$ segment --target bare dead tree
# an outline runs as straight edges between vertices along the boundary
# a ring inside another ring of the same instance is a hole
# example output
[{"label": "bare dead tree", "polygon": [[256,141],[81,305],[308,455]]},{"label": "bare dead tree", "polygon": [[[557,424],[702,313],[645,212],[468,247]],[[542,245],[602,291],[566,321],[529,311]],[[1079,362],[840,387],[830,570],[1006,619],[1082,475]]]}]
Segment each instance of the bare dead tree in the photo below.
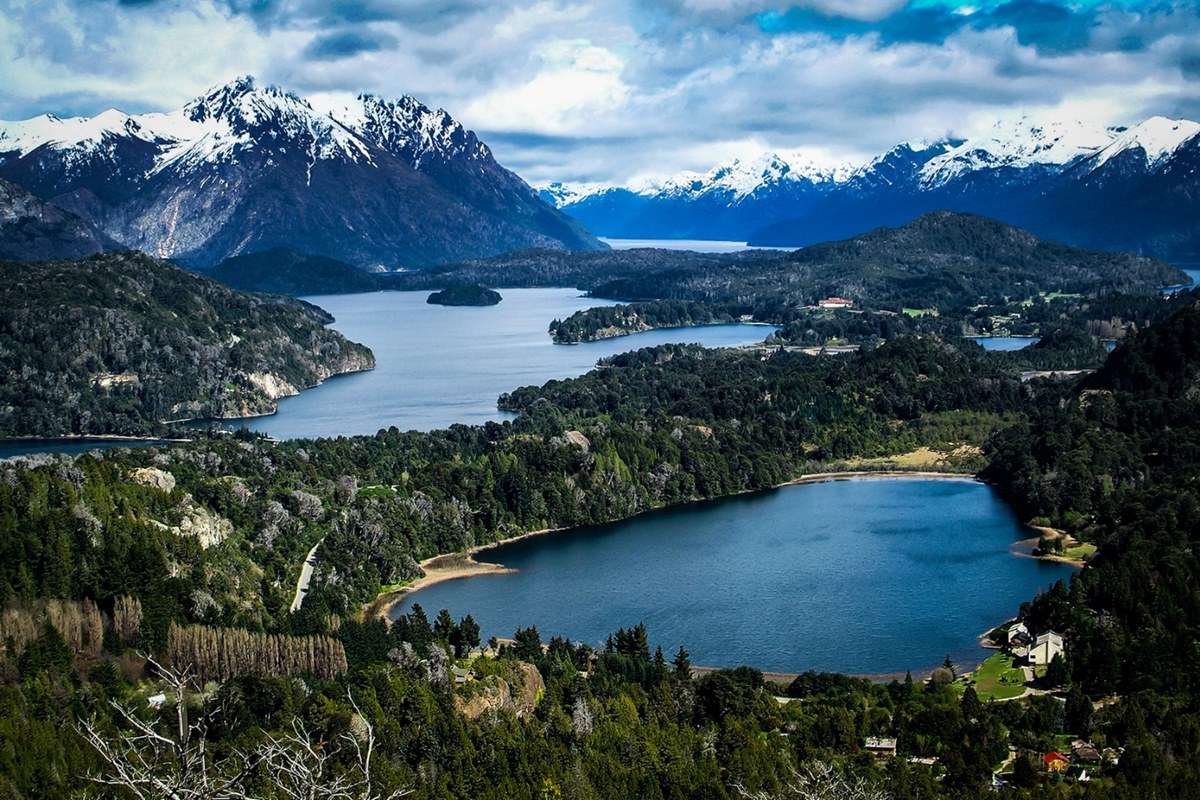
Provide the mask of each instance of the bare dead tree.
[{"label": "bare dead tree", "polygon": [[791,778],[782,789],[772,792],[765,791],[751,792],[740,784],[735,785],[738,795],[746,800],[891,800],[889,795],[862,777],[848,777],[836,770],[831,765],[821,762],[811,762],[793,770]]},{"label": "bare dead tree", "polygon": [[[105,798],[117,791],[140,800],[265,800],[277,798],[292,800],[397,800],[409,791],[380,794],[372,785],[370,764],[375,744],[374,730],[348,692],[351,704],[362,723],[360,737],[347,732],[343,737],[354,757],[350,769],[338,769],[343,748],[318,740],[297,717],[288,733],[270,735],[250,750],[236,748],[220,761],[215,761],[207,749],[207,729],[218,710],[204,712],[194,721],[189,720],[186,698],[195,681],[190,668],[172,669],[148,658],[148,662],[159,672],[164,689],[175,697],[174,717],[169,731],[161,732],[154,722],[144,720],[128,705],[111,701],[122,729],[114,738],[99,729],[94,720],[79,724],[79,733],[93,747],[105,765],[103,770],[86,777],[99,787],[106,787]],[[256,778],[268,777],[266,793],[256,787]]]}]

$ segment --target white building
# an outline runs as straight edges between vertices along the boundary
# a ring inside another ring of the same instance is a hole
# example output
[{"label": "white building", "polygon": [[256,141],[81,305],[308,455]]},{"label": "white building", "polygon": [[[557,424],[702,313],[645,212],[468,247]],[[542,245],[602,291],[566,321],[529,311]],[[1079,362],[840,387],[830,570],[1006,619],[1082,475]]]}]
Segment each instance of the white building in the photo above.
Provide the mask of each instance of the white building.
[{"label": "white building", "polygon": [[1038,636],[1029,651],[1029,660],[1032,665],[1041,666],[1047,665],[1057,656],[1064,652],[1064,638],[1056,632],[1049,631]]}]

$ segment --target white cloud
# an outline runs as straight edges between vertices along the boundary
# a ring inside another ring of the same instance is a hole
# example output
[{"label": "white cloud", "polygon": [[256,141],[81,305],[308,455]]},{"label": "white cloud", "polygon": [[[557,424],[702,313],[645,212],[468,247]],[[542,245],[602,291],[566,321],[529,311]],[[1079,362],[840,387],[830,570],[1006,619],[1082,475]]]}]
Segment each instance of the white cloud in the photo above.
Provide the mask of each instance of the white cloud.
[{"label": "white cloud", "polygon": [[621,114],[632,92],[621,78],[622,60],[610,51],[584,40],[556,40],[539,47],[540,69],[531,78],[517,85],[496,87],[467,105],[463,113],[468,120],[478,120],[493,128],[538,132],[546,134],[568,134],[585,135],[599,121]]},{"label": "white cloud", "polygon": [[[347,6],[297,0],[263,5],[253,15],[233,13],[225,0],[171,0],[126,6],[107,0],[7,0],[0,22],[0,118],[44,112],[92,113],[114,104],[131,111],[177,106],[211,84],[244,72],[304,93],[412,94],[480,131],[502,161],[531,180],[619,180],[708,167],[731,156],[752,157],[756,149],[800,148],[822,160],[864,158],[902,141],[966,132],[1018,111],[1079,116],[1095,121],[1125,123],[1156,113],[1179,115],[1200,111],[1200,92],[1179,65],[1200,65],[1198,14],[1181,6],[1172,14],[1104,12],[1090,31],[1095,46],[1047,52],[1025,43],[1012,28],[963,26],[939,43],[886,37],[869,21],[859,34],[813,31],[765,34],[754,21],[756,13],[793,6],[754,0],[461,0],[440,4],[370,2],[352,7],[357,18],[345,18]],[[897,8],[900,0],[801,0],[802,8],[871,21]],[[395,45],[309,58],[305,50],[318,36],[361,33]]]}]

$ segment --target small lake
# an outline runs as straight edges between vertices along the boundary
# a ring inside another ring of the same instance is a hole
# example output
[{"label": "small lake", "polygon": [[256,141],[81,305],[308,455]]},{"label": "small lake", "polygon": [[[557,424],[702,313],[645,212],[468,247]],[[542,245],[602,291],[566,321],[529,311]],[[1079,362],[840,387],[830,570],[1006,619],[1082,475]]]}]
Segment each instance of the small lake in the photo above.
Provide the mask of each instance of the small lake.
[{"label": "small lake", "polygon": [[227,420],[224,424],[252,429],[279,438],[325,437],[374,433],[393,424],[403,430],[434,430],[457,423],[474,424],[513,417],[496,409],[498,396],[517,387],[581,375],[594,367],[599,358],[663,343],[698,343],[711,347],[758,343],[777,329],[772,326],[730,324],[652,331],[581,345],[554,345],[547,331],[550,322],[589,307],[615,304],[611,301],[583,297],[576,289],[500,289],[502,303],[487,307],[451,307],[427,304],[428,291],[397,291],[304,297],[330,312],[336,319],[332,327],[375,351],[377,367],[369,372],[341,376],[280,402],[277,415],[246,420]]},{"label": "small lake", "polygon": [[750,246],[747,242],[741,241],[687,239],[629,239],[598,237],[615,250],[647,248],[689,251],[707,253],[731,253],[751,249],[781,250],[790,251],[799,249],[795,247],[786,247]]},{"label": "small lake", "polygon": [[999,336],[993,337],[975,337],[971,339],[988,351],[1006,352],[1019,350],[1034,344],[1039,341],[1041,337]]},{"label": "small lake", "polygon": [[751,665],[767,671],[798,672],[811,669],[873,674],[923,670],[939,665],[946,655],[967,667],[986,657],[977,636],[1014,615],[1020,604],[1058,579],[1070,577],[1074,568],[1012,554],[1011,545],[1032,535],[991,487],[972,480],[850,480],[795,486],[651,513],[626,521],[521,540],[480,553],[476,558],[513,567],[517,573],[479,576],[436,584],[406,597],[392,613],[403,613],[415,601],[431,616],[444,607],[457,617],[472,613],[484,635],[510,636],[518,626],[536,624],[545,642],[554,634],[597,645],[618,627],[644,622],[654,643],[670,655],[683,643],[695,664],[713,666]]}]

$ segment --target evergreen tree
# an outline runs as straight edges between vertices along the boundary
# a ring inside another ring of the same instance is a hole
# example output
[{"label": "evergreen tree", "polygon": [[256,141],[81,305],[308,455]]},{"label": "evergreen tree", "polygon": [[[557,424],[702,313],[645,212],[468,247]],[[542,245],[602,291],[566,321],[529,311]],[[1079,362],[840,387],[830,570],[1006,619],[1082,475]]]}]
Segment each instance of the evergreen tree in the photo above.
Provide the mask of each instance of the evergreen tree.
[{"label": "evergreen tree", "polygon": [[691,678],[691,667],[690,656],[687,650],[681,645],[674,657],[672,662],[674,669],[674,674],[677,679],[683,680],[687,680]]}]

